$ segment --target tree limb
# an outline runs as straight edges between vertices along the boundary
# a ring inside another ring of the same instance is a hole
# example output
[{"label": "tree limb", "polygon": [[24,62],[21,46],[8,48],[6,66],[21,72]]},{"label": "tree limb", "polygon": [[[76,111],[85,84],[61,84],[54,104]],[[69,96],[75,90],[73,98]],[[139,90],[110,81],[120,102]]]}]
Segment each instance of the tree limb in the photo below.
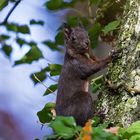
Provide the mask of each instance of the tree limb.
[{"label": "tree limb", "polygon": [[21,1],[22,0],[18,0],[11,9],[8,13],[3,22],[0,23],[0,25],[2,25],[6,24],[10,16],[14,10],[19,4]]}]

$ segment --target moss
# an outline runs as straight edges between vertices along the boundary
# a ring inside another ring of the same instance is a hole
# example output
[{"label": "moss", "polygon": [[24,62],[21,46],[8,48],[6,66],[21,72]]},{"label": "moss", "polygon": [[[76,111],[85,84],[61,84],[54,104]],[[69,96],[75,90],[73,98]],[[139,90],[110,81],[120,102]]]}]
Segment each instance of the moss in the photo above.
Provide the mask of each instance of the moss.
[{"label": "moss", "polygon": [[109,94],[105,93],[101,100],[99,101],[101,101],[99,107],[98,105],[99,109],[101,106],[102,108],[105,112],[106,115],[105,118],[104,122],[110,122],[115,125],[117,124],[119,126],[124,126],[126,127],[130,125],[128,124],[131,124],[134,119],[133,116],[135,114],[131,113],[136,111],[133,110],[137,109],[138,105],[138,100],[140,100],[140,96],[139,98],[137,97],[132,97],[128,95],[128,94],[124,92],[123,95],[122,94],[120,99],[120,95],[110,96]]},{"label": "moss", "polygon": [[136,46],[137,49],[140,49],[140,42],[138,42],[138,44]]}]

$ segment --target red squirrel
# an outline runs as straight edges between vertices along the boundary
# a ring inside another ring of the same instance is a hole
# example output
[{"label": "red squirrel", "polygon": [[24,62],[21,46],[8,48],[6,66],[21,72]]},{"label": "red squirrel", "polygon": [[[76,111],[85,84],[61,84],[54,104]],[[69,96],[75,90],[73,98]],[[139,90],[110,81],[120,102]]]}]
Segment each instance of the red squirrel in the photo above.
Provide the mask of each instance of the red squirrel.
[{"label": "red squirrel", "polygon": [[116,57],[118,52],[116,51],[112,52],[112,54],[103,59],[100,60],[90,54],[89,45],[90,47],[90,42],[88,34],[86,30],[82,27],[78,26],[79,27],[74,27],[72,28],[65,24],[64,29],[64,39],[66,50],[65,56],[64,59],[64,65],[63,65],[58,84],[58,90],[56,102],[56,115],[63,116],[73,116],[75,119],[77,124],[83,126],[89,120],[87,119],[92,119],[94,110],[94,106],[92,97],[90,93],[88,91],[89,86],[89,82],[88,78],[93,74],[104,68]]}]

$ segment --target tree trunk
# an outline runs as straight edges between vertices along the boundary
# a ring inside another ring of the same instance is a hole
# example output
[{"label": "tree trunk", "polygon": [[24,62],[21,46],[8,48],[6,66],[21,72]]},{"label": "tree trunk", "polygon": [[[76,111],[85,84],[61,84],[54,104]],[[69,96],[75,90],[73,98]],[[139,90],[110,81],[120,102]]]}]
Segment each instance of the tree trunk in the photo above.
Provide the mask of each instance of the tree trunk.
[{"label": "tree trunk", "polygon": [[121,23],[120,34],[118,40],[118,48],[123,48],[122,53],[122,57],[111,64],[110,63],[108,74],[107,73],[108,82],[105,83],[100,95],[96,110],[98,111],[100,110],[104,111],[105,116],[104,118],[104,122],[110,122],[116,125],[127,127],[133,122],[139,120],[140,120],[140,1],[138,0],[127,0],[127,1],[124,8],[124,12]]}]

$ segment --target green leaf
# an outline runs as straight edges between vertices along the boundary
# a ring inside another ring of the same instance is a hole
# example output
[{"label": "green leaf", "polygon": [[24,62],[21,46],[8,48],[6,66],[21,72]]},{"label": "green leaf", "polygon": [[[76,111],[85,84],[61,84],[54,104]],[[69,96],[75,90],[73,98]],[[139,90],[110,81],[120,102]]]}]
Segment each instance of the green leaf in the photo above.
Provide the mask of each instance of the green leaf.
[{"label": "green leaf", "polygon": [[47,95],[56,91],[57,90],[57,86],[59,85],[55,84],[50,86],[49,86],[45,92],[43,96]]},{"label": "green leaf", "polygon": [[62,67],[62,65],[58,64],[49,64],[43,71],[47,72],[51,72],[50,73],[51,76],[55,76],[60,75]]},{"label": "green leaf", "polygon": [[136,134],[136,135],[131,136],[129,140],[140,140],[140,134]]},{"label": "green leaf", "polygon": [[46,8],[50,10],[57,10],[66,8],[71,7],[73,7],[75,3],[79,1],[80,0],[72,0],[68,2],[69,1],[59,0],[49,0],[49,1],[45,3]]},{"label": "green leaf", "polygon": [[12,51],[12,47],[9,45],[4,44],[2,47],[2,49],[6,56],[10,57],[10,55]]},{"label": "green leaf", "polygon": [[2,34],[4,35],[0,35],[0,41],[1,41],[7,40],[11,37],[7,35]]},{"label": "green leaf", "polygon": [[48,65],[50,72],[51,77],[52,76],[55,76],[60,75],[62,67],[62,65],[58,64],[49,64],[49,67]]},{"label": "green leaf", "polygon": [[[138,122],[135,122],[125,130],[123,131],[121,131],[123,138],[129,139],[130,137],[136,135],[136,134],[140,135],[140,121],[136,121]],[[123,133],[122,134],[122,132],[123,132]]]},{"label": "green leaf", "polygon": [[30,34],[30,30],[28,26],[26,25],[20,25],[22,26],[18,26],[18,32],[25,34]]},{"label": "green leaf", "polygon": [[94,83],[92,87],[92,93],[96,93],[101,87],[102,84],[96,84]]},{"label": "green leaf", "polygon": [[100,127],[93,127],[92,130],[92,139],[95,140],[120,140],[119,137],[120,136],[116,136],[111,133],[107,132],[104,131],[104,128]]},{"label": "green leaf", "polygon": [[74,16],[70,16],[69,18],[68,16],[67,22],[69,26],[74,27],[79,25],[79,20],[83,25],[85,28],[89,23],[88,18],[84,17]]},{"label": "green leaf", "polygon": [[28,34],[30,33],[30,30],[28,26],[26,25],[19,25],[15,23],[7,23],[6,26],[7,30],[17,32],[17,33]]},{"label": "green leaf", "polygon": [[31,64],[33,61],[38,60],[41,58],[43,58],[42,52],[41,52],[37,46],[32,46],[32,47],[29,51],[29,53],[28,51],[22,59],[15,62],[15,65],[26,63]]},{"label": "green leaf", "polygon": [[98,42],[99,36],[100,33],[102,28],[101,27],[100,23],[96,23],[90,28],[89,33],[89,35],[91,43],[91,47],[94,48],[98,46]]},{"label": "green leaf", "polygon": [[100,76],[92,80],[91,85],[92,85],[91,90],[92,88],[92,93],[96,93],[101,87],[103,83],[103,79],[102,76]]},{"label": "green leaf", "polygon": [[53,115],[51,111],[51,110],[55,108],[55,103],[48,102],[50,103],[47,103],[43,109],[41,111],[37,112],[37,115],[41,123],[50,123],[48,122],[52,121],[52,116],[53,118],[52,114]]},{"label": "green leaf", "polygon": [[55,133],[55,135],[56,135],[60,138],[68,139],[73,138],[73,137],[77,132],[76,122],[75,121],[73,117],[67,117],[57,116],[55,119],[55,120],[50,123],[50,127],[53,128],[53,129]]},{"label": "green leaf", "polygon": [[62,31],[60,32],[55,36],[55,40],[56,44],[60,45],[64,45],[64,35]]},{"label": "green leaf", "polygon": [[33,80],[34,84],[37,84],[39,81],[34,77],[36,76],[41,82],[45,80],[47,78],[46,73],[46,71],[44,69],[42,70],[39,72],[38,72],[31,74],[30,78]]},{"label": "green leaf", "polygon": [[36,25],[34,24],[41,25],[43,26],[44,25],[44,21],[40,20],[37,21],[33,19],[30,21],[30,25]]},{"label": "green leaf", "polygon": [[28,44],[27,43],[24,39],[20,38],[16,38],[16,41],[19,45],[21,48],[24,44]]},{"label": "green leaf", "polygon": [[69,18],[68,16],[67,22],[69,26],[74,27],[78,25],[79,23],[79,17],[75,16],[70,16]]},{"label": "green leaf", "polygon": [[45,107],[50,109],[51,107],[51,109],[56,107],[54,106],[57,104],[50,102],[46,104]]},{"label": "green leaf", "polygon": [[100,117],[94,116],[93,119],[93,125],[94,127],[98,125],[99,124],[101,120]]},{"label": "green leaf", "polygon": [[27,43],[30,47],[35,46],[37,46],[37,43],[33,41]]},{"label": "green leaf", "polygon": [[7,30],[11,31],[18,32],[18,24],[14,23],[7,23],[6,26]]},{"label": "green leaf", "polygon": [[116,30],[119,25],[120,25],[120,21],[119,21],[116,20],[111,22],[107,25],[106,25],[102,31],[106,34],[111,31]]},{"label": "green leaf", "polygon": [[56,10],[60,8],[63,3],[63,0],[51,0],[49,1],[45,4],[49,10]]},{"label": "green leaf", "polygon": [[8,0],[0,0],[0,11],[8,5]]},{"label": "green leaf", "polygon": [[59,49],[55,43],[51,41],[43,41],[45,42],[41,42],[52,50],[59,50]]},{"label": "green leaf", "polygon": [[125,130],[129,133],[135,133],[140,134],[140,121],[136,121],[138,122],[135,122]]}]

